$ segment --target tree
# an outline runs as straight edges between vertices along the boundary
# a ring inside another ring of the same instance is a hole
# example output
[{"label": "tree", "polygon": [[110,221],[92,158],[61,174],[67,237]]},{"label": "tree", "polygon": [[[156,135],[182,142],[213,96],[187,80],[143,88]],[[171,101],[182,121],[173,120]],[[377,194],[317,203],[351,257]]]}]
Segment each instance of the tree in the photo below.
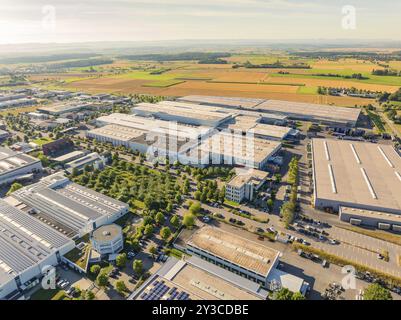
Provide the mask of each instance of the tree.
[{"label": "tree", "polygon": [[116,265],[121,268],[125,266],[127,262],[127,255],[124,253],[120,254],[116,257]]},{"label": "tree", "polygon": [[170,219],[170,223],[176,228],[178,228],[180,224],[180,221],[177,215],[175,215]]},{"label": "tree", "polygon": [[17,182],[16,182],[12,184],[9,190],[6,195],[7,195],[7,196],[16,191],[22,188],[23,186],[23,185]]},{"label": "tree", "polygon": [[87,300],[93,300],[95,298],[95,294],[91,291],[87,290],[89,291],[86,291],[85,298]]},{"label": "tree", "polygon": [[364,292],[363,296],[364,300],[391,300],[393,299],[389,290],[383,287],[376,283],[369,285],[364,291]]},{"label": "tree", "polygon": [[195,225],[195,216],[191,213],[186,213],[183,218],[183,224],[186,228],[190,229],[191,228]]},{"label": "tree", "polygon": [[140,260],[134,260],[133,264],[133,268],[134,272],[138,275],[142,274],[143,270],[143,262]]},{"label": "tree", "polygon": [[273,298],[275,300],[292,300],[293,294],[290,290],[286,288],[283,288],[278,291],[274,293]]},{"label": "tree", "polygon": [[160,235],[163,240],[166,241],[170,238],[171,234],[171,231],[169,227],[163,227],[160,231]]},{"label": "tree", "polygon": [[272,200],[271,198],[267,200],[267,207],[268,207],[271,212],[274,206],[274,203],[273,198]]},{"label": "tree", "polygon": [[295,293],[286,288],[283,288],[278,291],[276,291],[273,295],[273,299],[276,300],[304,300],[306,299],[304,295],[303,295],[299,292],[295,292]]},{"label": "tree", "polygon": [[295,292],[292,297],[292,300],[306,300],[305,296],[303,295],[299,292]]},{"label": "tree", "polygon": [[196,215],[200,213],[201,209],[201,204],[198,202],[196,202],[192,204],[189,208],[189,212],[194,215]]},{"label": "tree", "polygon": [[145,226],[144,232],[145,236],[150,236],[153,232],[154,230],[153,225],[149,224]]},{"label": "tree", "polygon": [[92,265],[90,269],[90,272],[95,275],[96,275],[100,272],[101,268],[100,266],[95,264],[96,265]]},{"label": "tree", "polygon": [[96,283],[101,287],[106,287],[108,284],[109,280],[107,274],[103,272],[100,272],[96,279]]},{"label": "tree", "polygon": [[115,288],[118,292],[119,293],[122,295],[124,295],[124,293],[128,290],[126,285],[124,281],[120,280],[115,283]]},{"label": "tree", "polygon": [[163,223],[165,219],[164,215],[160,212],[158,212],[155,217],[155,220],[158,225],[162,224]]},{"label": "tree", "polygon": [[157,248],[154,246],[152,246],[149,250],[149,251],[152,255],[152,256],[154,259],[157,253]]}]

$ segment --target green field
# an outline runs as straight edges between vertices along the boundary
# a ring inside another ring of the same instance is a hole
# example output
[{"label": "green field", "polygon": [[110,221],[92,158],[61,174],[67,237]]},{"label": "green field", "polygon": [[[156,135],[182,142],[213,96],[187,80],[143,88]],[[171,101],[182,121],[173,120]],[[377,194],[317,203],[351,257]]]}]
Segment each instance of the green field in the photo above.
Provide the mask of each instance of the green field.
[{"label": "green field", "polygon": [[41,137],[43,138],[39,138],[32,141],[34,143],[38,145],[39,146],[41,146],[47,143],[49,143],[53,141],[51,138],[47,138]]},{"label": "green field", "polygon": [[313,95],[317,94],[318,87],[317,89],[317,87],[309,86],[300,86],[297,91],[298,94],[313,94]]},{"label": "green field", "polygon": [[366,73],[362,73],[362,75],[369,78],[365,80],[349,79],[339,77],[321,76],[313,75],[313,74],[324,73],[329,73],[343,75],[351,75],[359,72],[353,72],[342,70],[324,70],[312,69],[307,72],[312,74],[297,74],[293,73],[287,74],[282,74],[274,73],[269,75],[272,77],[297,78],[300,79],[311,79],[330,80],[334,80],[343,82],[354,82],[372,84],[382,85],[401,86],[401,77],[385,76],[377,76]]}]

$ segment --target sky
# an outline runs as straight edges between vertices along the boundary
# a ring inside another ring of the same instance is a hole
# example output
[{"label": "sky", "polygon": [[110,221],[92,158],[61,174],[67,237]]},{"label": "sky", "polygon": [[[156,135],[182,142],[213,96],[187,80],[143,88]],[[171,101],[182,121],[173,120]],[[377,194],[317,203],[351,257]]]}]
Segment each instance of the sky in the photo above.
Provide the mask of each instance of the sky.
[{"label": "sky", "polygon": [[[374,39],[401,40],[401,1],[395,0],[178,0],[0,0],[0,44],[16,43],[57,42],[61,43],[97,41],[144,41],[198,39],[261,39],[265,40],[328,39],[354,39],[369,40]],[[344,6],[351,6],[356,10],[343,12]]]}]

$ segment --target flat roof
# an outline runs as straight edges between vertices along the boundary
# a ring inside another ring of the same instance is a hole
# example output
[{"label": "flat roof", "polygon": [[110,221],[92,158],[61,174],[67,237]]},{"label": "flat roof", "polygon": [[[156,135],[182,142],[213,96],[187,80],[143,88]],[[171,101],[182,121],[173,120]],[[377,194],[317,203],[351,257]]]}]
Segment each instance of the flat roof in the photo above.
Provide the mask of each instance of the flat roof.
[{"label": "flat roof", "polygon": [[11,194],[11,197],[16,199],[22,203],[38,212],[46,215],[62,226],[64,226],[76,232],[80,230],[90,222],[98,219],[104,216],[110,217],[129,206],[124,203],[72,182],[61,174],[56,172],[56,174],[43,178],[39,182],[20,189]]},{"label": "flat roof", "polygon": [[107,225],[104,225],[100,227],[92,232],[92,237],[95,241],[100,242],[110,241],[116,238],[117,236],[122,235],[122,228],[119,226],[115,224],[111,224]]},{"label": "flat roof", "polygon": [[317,199],[326,199],[335,201],[345,206],[351,206],[362,205],[380,209],[384,211],[397,212],[401,213],[401,158],[392,146],[372,143],[325,139],[313,139],[313,164],[315,180],[315,191]]},{"label": "flat roof", "polygon": [[371,218],[375,219],[380,220],[392,221],[396,223],[401,223],[401,215],[395,214],[391,214],[386,212],[361,209],[342,206],[340,208],[340,213],[348,214],[353,216],[354,217],[367,218]]},{"label": "flat roof", "polygon": [[111,124],[103,127],[97,128],[89,131],[88,133],[91,134],[99,135],[118,140],[128,142],[134,139],[144,135],[148,132],[146,131],[123,126],[121,125]]},{"label": "flat roof", "polygon": [[113,124],[120,125],[126,127],[140,130],[149,131],[170,134],[192,139],[196,139],[201,135],[206,134],[212,130],[212,128],[205,126],[196,126],[185,124],[180,124],[174,123],[170,121],[158,120],[129,114],[114,113],[109,115],[100,117],[97,119],[98,123],[106,125],[107,124]]},{"label": "flat roof", "polygon": [[201,144],[197,148],[205,153],[216,153],[231,157],[240,158],[256,162],[260,162],[262,161],[276,151],[281,145],[280,141],[275,141],[258,138],[254,136],[245,136],[236,134],[232,134],[224,132],[219,132],[203,140]]},{"label": "flat roof", "polygon": [[234,97],[210,96],[196,95],[192,95],[183,97],[177,99],[178,101],[195,102],[193,103],[207,104],[221,106],[226,106],[238,108],[251,108],[256,106],[267,100],[263,99],[252,98]]},{"label": "flat roof", "polygon": [[214,227],[207,226],[200,229],[193,234],[187,243],[187,245],[198,248],[246,269],[263,276],[267,276],[276,260],[279,256],[280,252],[276,250],[263,245],[238,236]]},{"label": "flat roof", "polygon": [[71,152],[58,157],[53,159],[55,161],[60,162],[64,162],[76,157],[83,156],[86,154],[85,152],[78,150]]},{"label": "flat roof", "polygon": [[84,166],[88,163],[91,163],[98,160],[101,160],[101,158],[99,154],[95,152],[92,152],[80,158],[67,163],[66,165],[69,167],[76,168],[78,168]]},{"label": "flat roof", "polygon": [[158,272],[133,295],[138,300],[255,300],[266,299],[268,293],[257,284],[249,280],[214,265],[208,262],[194,256],[183,260],[179,260],[175,258],[170,258]]},{"label": "flat roof", "polygon": [[314,120],[326,121],[330,122],[349,123],[351,122],[356,123],[361,112],[361,108],[351,108],[317,104],[295,102],[276,100],[268,100],[252,108],[262,111],[271,112],[288,115],[288,116],[296,118],[310,117]]},{"label": "flat roof", "polygon": [[174,102],[170,102],[166,101],[161,103],[156,104],[146,103],[141,103],[137,104],[132,110],[134,113],[140,111],[155,115],[159,115],[166,114],[173,116],[191,118],[199,120],[210,121],[222,121],[230,117],[233,114],[219,112],[215,110],[206,109],[195,104],[187,104]]},{"label": "flat roof", "polygon": [[269,174],[269,173],[264,171],[253,169],[252,169],[245,172],[242,172],[233,177],[227,184],[234,187],[239,188],[243,186],[244,184],[249,183],[258,184],[262,181],[266,180]]},{"label": "flat roof", "polygon": [[94,107],[94,104],[90,103],[72,102],[59,102],[61,103],[57,103],[47,106],[45,106],[38,108],[38,111],[61,113],[64,113],[84,108],[90,108]]},{"label": "flat roof", "polygon": [[0,180],[2,175],[6,174],[13,171],[18,170],[18,169],[34,163],[40,162],[40,160],[26,154],[14,151],[8,148],[0,147]]},{"label": "flat roof", "polygon": [[42,223],[38,220],[12,206],[0,198],[0,284],[7,282],[23,272],[45,260],[47,257],[66,245],[71,244],[72,240]]}]

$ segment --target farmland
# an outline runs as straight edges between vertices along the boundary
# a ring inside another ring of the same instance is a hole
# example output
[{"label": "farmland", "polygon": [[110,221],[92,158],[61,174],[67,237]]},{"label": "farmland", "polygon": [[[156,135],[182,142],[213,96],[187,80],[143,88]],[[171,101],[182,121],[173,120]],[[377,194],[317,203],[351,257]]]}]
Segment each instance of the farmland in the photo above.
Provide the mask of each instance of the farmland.
[{"label": "farmland", "polygon": [[[355,88],[361,90],[395,92],[401,85],[401,77],[372,75],[371,71],[384,68],[374,62],[349,58],[333,60],[300,57],[280,52],[271,52],[266,54],[252,53],[234,54],[227,58],[227,64],[199,64],[195,61],[141,61],[117,60],[112,64],[96,66],[89,73],[88,68],[78,68],[72,69],[68,72],[55,75],[35,75],[30,79],[42,85],[92,93],[106,92],[118,94],[150,94],[168,96],[180,96],[194,94],[254,97],[316,103],[324,103],[345,106],[364,105],[375,102],[371,99],[358,98],[346,96],[323,96],[318,94],[317,90],[318,86],[340,88]],[[395,60],[388,65],[396,69],[401,69],[401,64]],[[276,64],[285,66],[276,68],[258,67],[265,64]],[[364,79],[356,79],[349,77],[356,73],[361,74]],[[248,68],[243,65],[248,62],[257,67]],[[298,69],[297,63],[307,67]]]}]

